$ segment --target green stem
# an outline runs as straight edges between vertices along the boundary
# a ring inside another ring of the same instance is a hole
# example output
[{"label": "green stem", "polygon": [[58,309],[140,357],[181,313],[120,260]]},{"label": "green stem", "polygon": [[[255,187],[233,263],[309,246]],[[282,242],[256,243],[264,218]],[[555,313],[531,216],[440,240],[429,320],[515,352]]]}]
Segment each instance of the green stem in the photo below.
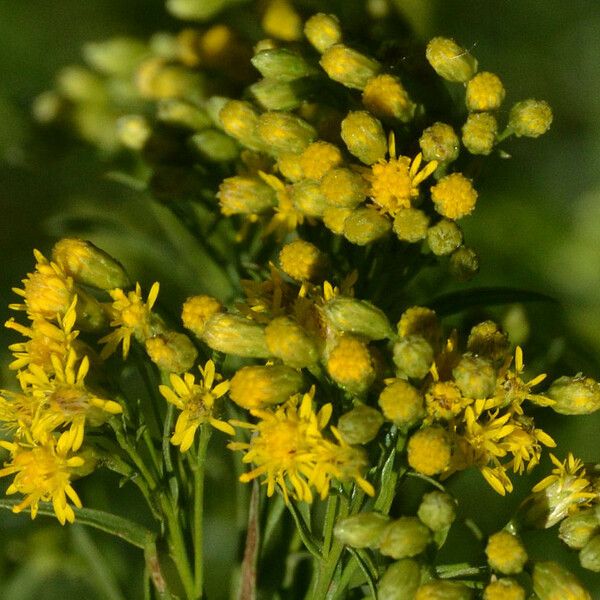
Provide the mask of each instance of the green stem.
[{"label": "green stem", "polygon": [[194,554],[194,580],[196,597],[201,598],[203,594],[203,521],[204,487],[207,449],[212,432],[210,425],[204,423],[201,427],[196,462],[193,468],[194,486],[194,523],[193,532]]}]

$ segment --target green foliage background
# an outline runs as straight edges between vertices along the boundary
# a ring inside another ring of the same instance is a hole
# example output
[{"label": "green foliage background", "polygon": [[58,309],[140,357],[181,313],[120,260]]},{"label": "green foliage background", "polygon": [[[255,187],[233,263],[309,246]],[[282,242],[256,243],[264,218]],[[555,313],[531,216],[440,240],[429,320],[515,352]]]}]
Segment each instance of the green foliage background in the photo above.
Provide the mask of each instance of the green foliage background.
[{"label": "green foliage background", "polygon": [[[579,370],[600,379],[600,77],[600,4],[595,0],[500,0],[395,0],[422,39],[441,34],[454,37],[477,55],[482,69],[499,73],[508,89],[507,107],[515,100],[529,96],[549,100],[556,117],[550,133],[537,141],[517,140],[509,146],[514,160],[489,160],[478,182],[480,201],[474,216],[464,222],[467,240],[481,254],[482,272],[473,285],[499,285],[543,291],[559,300],[557,305],[528,305],[530,337],[525,354],[540,358],[549,370],[573,374]],[[192,292],[225,290],[215,273],[211,273],[166,212],[156,206],[148,210],[148,199],[105,178],[105,168],[95,151],[68,136],[35,128],[28,114],[32,97],[52,85],[53,76],[60,67],[80,60],[79,49],[83,42],[125,33],[146,37],[157,29],[175,30],[179,25],[166,14],[161,0],[59,0],[0,0],[0,166],[0,317],[5,320],[12,287],[32,266],[31,248],[47,251],[57,236],[76,230],[122,260],[134,276],[145,283],[158,278],[163,284],[162,299],[171,306]],[[33,526],[25,516],[18,517],[0,513],[0,599],[9,600],[89,598],[114,600],[140,598],[141,557],[121,544],[77,527],[64,528],[40,518]],[[208,570],[210,598],[227,597],[222,582],[236,551],[226,522],[236,518],[229,502],[225,466],[217,462],[210,478],[208,540],[213,558]],[[486,532],[491,532],[519,501],[518,489],[513,499],[502,501],[467,472],[452,485],[465,514],[474,514]],[[571,418],[559,432],[550,417],[542,426],[585,460],[600,461],[599,417]],[[142,519],[134,497],[111,477],[82,486],[84,502]],[[567,553],[552,535],[533,534],[528,542],[534,556],[555,556],[573,566],[577,558]],[[435,295],[443,283],[429,273],[414,282],[415,293]],[[468,555],[465,540],[458,531],[453,552]],[[598,576],[583,574],[599,599]],[[0,386],[10,386],[9,373],[0,371]],[[11,338],[2,331],[0,341],[3,349]],[[489,514],[482,514],[481,506],[489,507]]]}]

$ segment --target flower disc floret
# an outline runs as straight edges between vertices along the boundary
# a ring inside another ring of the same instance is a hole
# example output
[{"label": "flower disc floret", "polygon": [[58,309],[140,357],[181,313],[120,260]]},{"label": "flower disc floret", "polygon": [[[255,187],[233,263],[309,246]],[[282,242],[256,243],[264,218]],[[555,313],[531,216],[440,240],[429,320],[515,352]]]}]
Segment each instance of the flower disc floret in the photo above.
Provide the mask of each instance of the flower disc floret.
[{"label": "flower disc floret", "polygon": [[486,553],[488,562],[493,569],[504,574],[516,574],[521,572],[528,559],[527,553],[520,539],[507,531],[501,531],[490,536],[486,549]]},{"label": "flower disc floret", "polygon": [[439,474],[445,471],[450,465],[452,454],[452,445],[450,435],[445,430],[440,427],[427,427],[414,433],[409,440],[408,445],[408,461],[410,466],[417,472],[430,476]]},{"label": "flower disc floret", "polygon": [[471,181],[460,173],[453,173],[442,178],[436,185],[431,188],[431,196],[435,206],[436,211],[443,216],[451,219],[456,220],[468,215],[474,210],[478,195],[472,185]]},{"label": "flower disc floret", "polygon": [[482,111],[495,110],[499,108],[505,96],[505,91],[501,80],[496,74],[488,72],[479,72],[467,83],[466,90],[466,100],[467,108],[472,111]]}]

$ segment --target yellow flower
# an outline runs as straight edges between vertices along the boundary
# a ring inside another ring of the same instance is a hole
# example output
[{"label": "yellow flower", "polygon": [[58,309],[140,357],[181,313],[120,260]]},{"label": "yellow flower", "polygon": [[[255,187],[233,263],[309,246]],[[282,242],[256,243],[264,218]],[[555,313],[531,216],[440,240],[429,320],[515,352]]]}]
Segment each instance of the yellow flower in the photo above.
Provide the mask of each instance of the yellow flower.
[{"label": "yellow flower", "polygon": [[456,220],[470,214],[474,209],[478,196],[469,179],[460,173],[453,173],[442,178],[436,185],[431,188],[431,197],[437,212],[442,215],[450,219]]},{"label": "yellow flower", "polygon": [[67,448],[59,448],[51,436],[45,444],[29,446],[4,441],[0,441],[0,446],[11,452],[11,461],[5,464],[5,468],[0,469],[0,477],[15,474],[15,478],[7,490],[7,494],[21,493],[26,496],[24,500],[13,508],[13,512],[18,513],[30,507],[32,520],[37,516],[39,501],[52,501],[55,514],[61,524],[74,521],[75,515],[69,500],[78,508],[82,506],[79,497],[71,485],[71,479],[79,468],[85,465],[84,457],[72,455]]},{"label": "yellow flower", "polygon": [[466,87],[466,100],[467,108],[471,111],[482,111],[495,110],[499,108],[505,96],[505,91],[502,82],[498,76],[493,73],[487,72],[480,72],[470,79]]},{"label": "yellow flower", "polygon": [[[181,411],[176,422],[174,432],[171,438],[172,443],[179,446],[181,452],[187,451],[192,445],[197,430],[203,423],[208,423],[217,429],[228,434],[235,434],[234,428],[227,423],[215,417],[215,401],[223,396],[229,390],[229,381],[220,381],[222,377],[215,372],[215,366],[213,361],[209,360],[203,368],[199,366],[201,381],[196,382],[195,376],[189,372],[179,376],[173,373],[169,376],[171,387],[164,385],[159,386],[160,392],[167,401],[175,406]],[[221,382],[213,387],[216,380]]]},{"label": "yellow flower", "polygon": [[336,146],[330,143],[323,141],[317,141],[308,146],[299,157],[299,163],[304,177],[312,179],[319,180],[331,169],[340,165],[343,159],[340,149]]},{"label": "yellow flower", "polygon": [[273,175],[265,173],[261,171],[258,175],[276,192],[277,204],[274,208],[275,214],[265,229],[263,235],[266,236],[273,233],[280,237],[291,231],[294,231],[298,226],[304,222],[304,215],[295,206],[286,185],[280,179]]},{"label": "yellow flower", "polygon": [[411,100],[407,92],[401,82],[396,76],[387,74],[381,74],[369,79],[363,91],[362,100],[363,104],[371,113],[380,118],[396,118],[403,122],[409,122],[413,118],[416,107],[415,103]]},{"label": "yellow flower", "polygon": [[262,26],[267,34],[281,40],[288,41],[299,41],[302,37],[303,27],[302,20],[292,5],[288,0],[271,0],[263,17],[262,22]]},{"label": "yellow flower", "polygon": [[486,553],[489,565],[496,571],[506,574],[516,574],[521,572],[528,558],[525,548],[519,539],[507,531],[502,530],[490,536],[486,549]]},{"label": "yellow flower", "polygon": [[280,252],[279,257],[280,264],[283,271],[292,278],[298,281],[311,280],[322,276],[326,262],[326,258],[317,247],[313,244],[304,240],[298,239],[285,245]]},{"label": "yellow flower", "polygon": [[460,414],[465,407],[472,401],[462,397],[461,393],[456,384],[450,381],[439,381],[432,384],[425,395],[427,411],[430,420],[450,420]]},{"label": "yellow flower", "polygon": [[206,323],[211,316],[224,310],[222,305],[217,299],[207,295],[199,295],[188,298],[183,304],[181,317],[184,327],[192,331],[196,336],[201,337],[205,327]]},{"label": "yellow flower", "polygon": [[15,435],[25,434],[30,431],[34,419],[37,413],[39,405],[39,401],[30,394],[19,393],[6,390],[0,390],[0,420],[3,430],[8,431]]},{"label": "yellow flower", "polygon": [[409,465],[417,472],[430,476],[440,474],[447,470],[450,465],[452,454],[452,441],[448,432],[440,427],[426,427],[413,434],[409,440],[407,448]]},{"label": "yellow flower", "polygon": [[354,393],[361,393],[366,391],[375,380],[375,372],[371,355],[368,346],[359,339],[350,335],[341,335],[331,351],[327,360],[327,370],[329,374],[336,383]]},{"label": "yellow flower", "polygon": [[151,288],[146,302],[143,301],[141,287],[138,282],[134,291],[126,293],[120,288],[111,291],[110,294],[113,299],[112,310],[113,317],[110,324],[115,330],[98,341],[106,344],[101,353],[101,358],[106,358],[114,353],[119,344],[123,342],[123,358],[127,358],[130,348],[132,335],[141,344],[152,335],[152,308],[156,301],[159,291],[159,283],[155,282]]}]

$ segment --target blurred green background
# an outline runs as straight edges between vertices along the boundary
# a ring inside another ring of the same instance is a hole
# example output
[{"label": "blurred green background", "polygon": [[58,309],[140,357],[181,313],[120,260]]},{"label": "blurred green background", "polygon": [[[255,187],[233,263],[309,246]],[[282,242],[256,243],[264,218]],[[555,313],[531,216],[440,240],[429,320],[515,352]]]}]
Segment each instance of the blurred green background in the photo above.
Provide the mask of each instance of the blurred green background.
[{"label": "blurred green background", "polygon": [[[600,3],[595,0],[503,0],[395,0],[423,40],[434,35],[450,35],[476,54],[482,69],[500,73],[508,92],[506,105],[524,97],[546,98],[556,114],[550,133],[538,140],[516,140],[510,144],[511,160],[490,160],[477,183],[481,198],[474,216],[464,222],[467,240],[481,255],[482,273],[472,285],[502,285],[543,291],[559,300],[559,306],[533,305],[526,307],[531,337],[525,350],[570,375],[579,370],[600,379],[600,101]],[[46,251],[65,228],[83,229],[87,237],[122,260],[138,280],[176,281],[170,293],[175,300],[202,289],[203,265],[185,253],[181,235],[158,207],[148,210],[146,198],[108,179],[97,151],[61,133],[36,128],[29,117],[31,99],[52,86],[54,74],[65,64],[79,62],[82,43],[128,33],[145,38],[158,29],[175,31],[180,25],[168,16],[161,0],[60,0],[0,1],[0,251],[3,261],[0,271],[0,319],[8,318],[7,304],[14,299],[10,290],[32,266],[31,248]],[[26,518],[0,513],[0,600],[25,600],[81,597],[113,600],[140,598],[141,557],[114,541],[76,527],[64,528],[40,518],[33,526]],[[585,460],[599,461],[598,418],[572,418],[559,431],[550,418],[546,428]],[[493,527],[499,515],[481,515],[481,503],[508,511],[515,503],[499,505],[492,493],[467,473],[453,487],[465,501],[464,512],[477,514],[485,527]],[[215,561],[212,587],[216,598],[221,570],[235,555],[234,543],[219,530],[219,521],[213,513],[209,534]],[[84,495],[98,507],[118,505],[121,513],[136,514],[136,507],[125,489],[114,496],[105,490],[117,484],[109,479],[84,489]],[[573,566],[576,562],[551,535],[544,538],[543,557],[553,553]],[[583,574],[588,584],[600,591],[596,575]],[[112,574],[108,585],[93,573],[97,570]],[[423,281],[423,289],[436,289],[438,282]],[[509,316],[517,321],[523,316],[513,310]],[[133,238],[126,233],[133,228],[140,233]],[[9,385],[5,370],[0,385]],[[1,333],[2,347],[9,337]]]}]

